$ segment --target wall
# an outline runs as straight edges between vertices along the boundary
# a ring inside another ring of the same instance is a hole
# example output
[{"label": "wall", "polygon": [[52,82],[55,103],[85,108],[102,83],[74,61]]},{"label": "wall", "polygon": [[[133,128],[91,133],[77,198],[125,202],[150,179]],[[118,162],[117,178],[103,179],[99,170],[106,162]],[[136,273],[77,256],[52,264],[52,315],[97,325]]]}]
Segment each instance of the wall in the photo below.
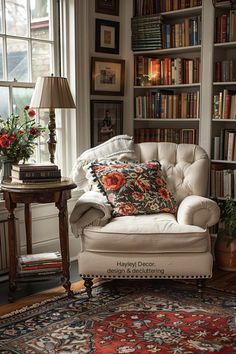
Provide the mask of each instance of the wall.
[{"label": "wall", "polygon": [[[99,13],[95,13],[95,0],[78,0],[75,2],[76,12],[78,20],[75,25],[76,41],[76,46],[75,46],[77,62],[76,82],[77,94],[77,110],[78,114],[77,125],[77,156],[90,147],[90,137],[91,133],[90,120],[90,99],[112,99],[123,100],[124,104],[123,121],[123,132],[132,135],[133,131],[133,87],[133,57],[131,49],[131,29],[130,20],[133,10],[133,0],[120,0],[120,7],[119,16],[111,16]],[[90,95],[90,66],[91,56],[95,56],[103,58],[116,58],[125,60],[125,92],[123,97],[111,96]],[[120,51],[119,55],[114,54],[100,53],[95,53],[95,19],[97,18],[120,22]]]}]

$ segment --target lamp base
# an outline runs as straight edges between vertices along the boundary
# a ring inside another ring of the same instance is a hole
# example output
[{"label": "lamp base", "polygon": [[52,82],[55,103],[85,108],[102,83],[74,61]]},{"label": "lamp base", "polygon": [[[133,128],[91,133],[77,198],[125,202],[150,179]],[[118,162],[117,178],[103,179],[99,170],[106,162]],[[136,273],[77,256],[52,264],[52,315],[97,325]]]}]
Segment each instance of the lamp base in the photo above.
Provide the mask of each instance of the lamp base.
[{"label": "lamp base", "polygon": [[55,159],[56,143],[57,143],[56,138],[56,126],[55,115],[55,111],[54,109],[50,109],[49,116],[48,128],[49,130],[49,139],[47,140],[49,153],[50,157],[50,162],[53,163],[54,163]]}]

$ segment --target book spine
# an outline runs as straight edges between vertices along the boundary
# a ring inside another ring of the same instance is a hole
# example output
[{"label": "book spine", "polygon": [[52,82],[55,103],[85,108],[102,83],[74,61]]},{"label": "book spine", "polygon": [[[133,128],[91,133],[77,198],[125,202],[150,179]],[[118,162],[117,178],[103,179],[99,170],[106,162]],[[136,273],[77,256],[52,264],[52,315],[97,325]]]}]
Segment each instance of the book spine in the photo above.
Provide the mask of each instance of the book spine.
[{"label": "book spine", "polygon": [[27,179],[38,178],[42,179],[52,177],[61,177],[61,175],[60,170],[56,171],[42,171],[26,172],[20,171],[20,172],[13,170],[12,171],[12,176],[19,179]]}]

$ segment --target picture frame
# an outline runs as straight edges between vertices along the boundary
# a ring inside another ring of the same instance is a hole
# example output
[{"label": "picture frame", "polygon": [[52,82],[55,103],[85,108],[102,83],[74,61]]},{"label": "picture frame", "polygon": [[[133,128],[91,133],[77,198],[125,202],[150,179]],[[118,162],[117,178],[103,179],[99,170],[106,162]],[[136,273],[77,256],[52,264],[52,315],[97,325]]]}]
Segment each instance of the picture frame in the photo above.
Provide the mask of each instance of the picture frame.
[{"label": "picture frame", "polygon": [[105,14],[116,16],[119,16],[119,0],[95,0],[95,12]]},{"label": "picture frame", "polygon": [[124,81],[125,65],[125,61],[121,59],[100,58],[96,57],[91,57],[91,94],[100,95],[111,95],[124,96]]},{"label": "picture frame", "polygon": [[115,54],[119,54],[119,37],[120,23],[118,22],[108,20],[100,19],[96,19],[95,34],[95,51],[97,52],[101,52]]},{"label": "picture frame", "polygon": [[117,100],[91,100],[91,146],[93,147],[98,145],[108,140],[112,137],[117,135],[122,134],[123,126],[123,101]]}]

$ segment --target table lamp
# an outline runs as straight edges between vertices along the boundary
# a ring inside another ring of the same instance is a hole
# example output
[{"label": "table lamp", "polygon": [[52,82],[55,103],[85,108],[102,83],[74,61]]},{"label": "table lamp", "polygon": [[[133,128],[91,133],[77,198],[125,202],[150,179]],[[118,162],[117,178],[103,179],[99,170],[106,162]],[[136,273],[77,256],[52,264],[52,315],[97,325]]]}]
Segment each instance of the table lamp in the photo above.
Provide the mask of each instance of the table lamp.
[{"label": "table lamp", "polygon": [[49,118],[48,127],[49,131],[48,148],[50,156],[50,162],[54,163],[55,158],[56,144],[56,133],[55,108],[63,109],[70,108],[75,108],[75,104],[68,83],[67,78],[61,77],[52,76],[39,77],[36,82],[35,89],[30,103],[30,107],[38,109],[45,108],[49,108]]}]

